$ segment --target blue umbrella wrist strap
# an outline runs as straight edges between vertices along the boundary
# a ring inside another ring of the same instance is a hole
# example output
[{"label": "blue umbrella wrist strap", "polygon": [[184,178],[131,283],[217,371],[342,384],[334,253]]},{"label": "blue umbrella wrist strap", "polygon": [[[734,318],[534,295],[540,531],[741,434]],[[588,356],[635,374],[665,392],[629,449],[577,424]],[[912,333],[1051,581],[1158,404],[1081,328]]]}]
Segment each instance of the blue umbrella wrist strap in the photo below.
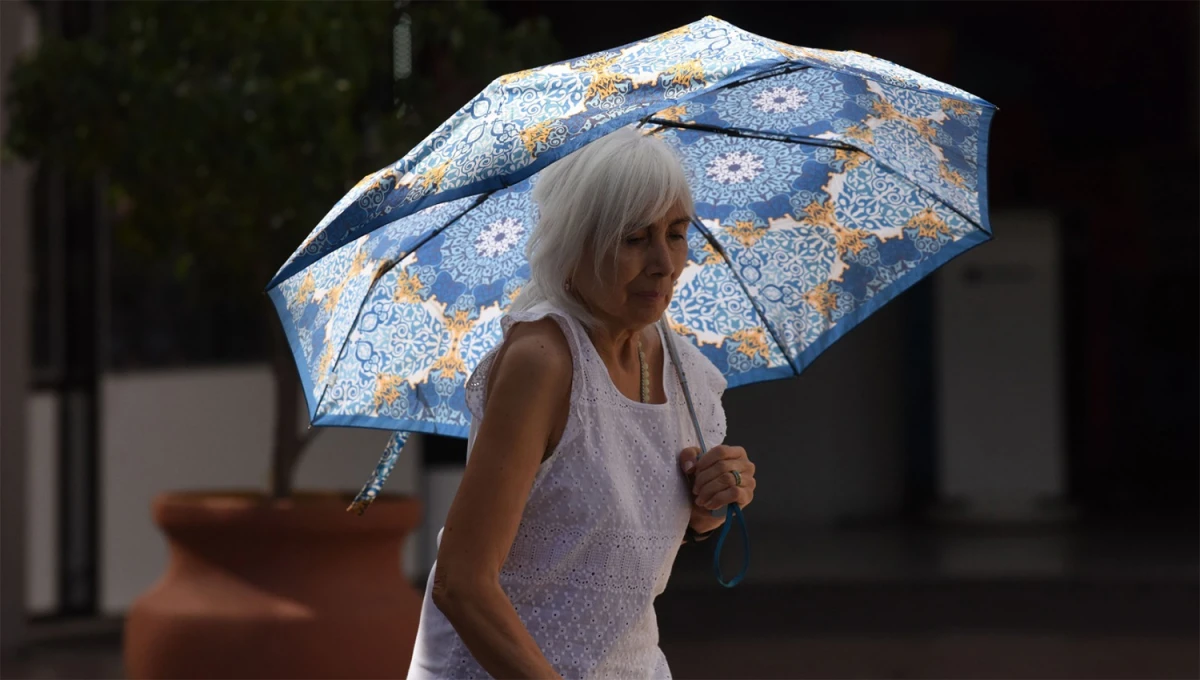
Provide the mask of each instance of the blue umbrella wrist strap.
[{"label": "blue umbrella wrist strap", "polygon": [[[720,585],[731,588],[739,584],[745,576],[748,570],[750,559],[750,545],[742,509],[735,502],[726,506],[726,521],[720,529],[714,548],[713,559],[713,570]],[[721,567],[721,556],[725,542],[736,517],[742,538],[743,556],[741,569],[733,578],[726,580]]]},{"label": "blue umbrella wrist strap", "polygon": [[[731,503],[726,506],[726,520],[721,528],[714,548],[713,569],[719,583],[725,587],[732,588],[742,581],[748,570],[750,559],[750,545],[742,509],[735,503]],[[664,317],[659,323],[670,356],[680,382],[686,403],[699,444],[701,455],[707,451],[702,430],[696,413],[685,373],[681,364],[675,343],[674,335]],[[743,553],[743,563],[741,569],[732,579],[726,580],[721,569],[720,556],[734,519],[737,520],[742,537]]]}]

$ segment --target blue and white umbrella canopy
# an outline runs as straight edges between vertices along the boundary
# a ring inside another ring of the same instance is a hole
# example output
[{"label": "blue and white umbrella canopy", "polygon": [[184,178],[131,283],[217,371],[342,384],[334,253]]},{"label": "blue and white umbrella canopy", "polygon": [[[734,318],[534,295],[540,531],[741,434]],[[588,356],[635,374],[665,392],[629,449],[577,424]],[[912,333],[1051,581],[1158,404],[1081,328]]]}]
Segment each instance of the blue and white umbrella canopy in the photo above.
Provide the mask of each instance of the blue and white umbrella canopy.
[{"label": "blue and white umbrella canopy", "polygon": [[689,257],[668,313],[672,327],[722,370],[731,386],[797,375],[834,341],[892,298],[953,257],[990,238],[985,173],[988,128],[995,107],[965,92],[869,55],[796,47],[761,37],[711,17],[628,46],[498,78],[401,160],[365,178],[336,204],[268,286],[297,360],[313,424],[380,428],[396,431],[382,461],[355,504],[362,509],[377,493],[409,431],[466,437],[470,419],[463,385],[477,364],[501,339],[500,319],[530,275],[523,248],[537,218],[530,192],[540,169],[601,136],[630,124],[669,143],[683,162],[697,205]]}]

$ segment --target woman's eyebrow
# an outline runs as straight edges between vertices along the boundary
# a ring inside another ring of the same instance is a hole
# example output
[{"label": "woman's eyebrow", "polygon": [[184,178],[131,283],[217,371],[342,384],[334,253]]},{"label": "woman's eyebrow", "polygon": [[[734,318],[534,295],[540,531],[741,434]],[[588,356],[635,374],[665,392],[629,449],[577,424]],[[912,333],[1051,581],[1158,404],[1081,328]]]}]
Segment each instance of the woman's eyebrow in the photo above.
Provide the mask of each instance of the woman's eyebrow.
[{"label": "woman's eyebrow", "polygon": [[687,224],[691,222],[691,217],[683,217],[677,219],[670,223],[669,227],[673,227],[682,224]]}]

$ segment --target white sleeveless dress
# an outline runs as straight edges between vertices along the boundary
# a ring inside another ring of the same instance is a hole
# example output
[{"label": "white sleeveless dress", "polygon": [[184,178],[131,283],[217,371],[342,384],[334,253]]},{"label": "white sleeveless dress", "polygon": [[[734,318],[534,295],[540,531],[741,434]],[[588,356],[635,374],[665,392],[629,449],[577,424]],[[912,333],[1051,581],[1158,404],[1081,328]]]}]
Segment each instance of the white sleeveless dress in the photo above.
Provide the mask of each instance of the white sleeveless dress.
[{"label": "white sleeveless dress", "polygon": [[[513,324],[551,317],[558,322],[569,344],[574,365],[568,422],[558,446],[539,467],[512,547],[498,578],[519,616],[553,667],[565,678],[670,678],[670,670],[658,644],[658,631],[653,601],[664,589],[690,517],[690,492],[679,464],[679,452],[698,444],[670,355],[664,355],[665,404],[641,404],[619,393],[582,325],[565,312],[544,303],[529,310],[508,315],[501,321],[506,338]],[[490,678],[431,599],[432,570],[425,594],[409,678]],[[725,415],[720,400],[726,385],[724,377],[690,342],[676,341],[708,447],[722,443],[725,435]],[[467,402],[473,416],[468,446],[473,445],[483,410],[484,390],[495,349],[484,358],[467,383]]]}]

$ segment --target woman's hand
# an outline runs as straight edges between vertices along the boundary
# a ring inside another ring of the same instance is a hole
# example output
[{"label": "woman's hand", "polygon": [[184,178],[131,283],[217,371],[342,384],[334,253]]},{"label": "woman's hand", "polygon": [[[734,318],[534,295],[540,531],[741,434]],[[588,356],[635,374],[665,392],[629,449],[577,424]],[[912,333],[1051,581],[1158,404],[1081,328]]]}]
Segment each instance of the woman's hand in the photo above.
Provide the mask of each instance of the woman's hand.
[{"label": "woman's hand", "polygon": [[[702,533],[721,525],[725,519],[711,516],[711,510],[736,502],[742,509],[752,502],[756,488],[755,465],[748,458],[743,447],[718,445],[697,460],[699,450],[696,446],[686,449],[680,453],[681,466],[692,485],[693,505],[691,526],[696,531]],[[737,484],[739,475],[741,484]]]}]

